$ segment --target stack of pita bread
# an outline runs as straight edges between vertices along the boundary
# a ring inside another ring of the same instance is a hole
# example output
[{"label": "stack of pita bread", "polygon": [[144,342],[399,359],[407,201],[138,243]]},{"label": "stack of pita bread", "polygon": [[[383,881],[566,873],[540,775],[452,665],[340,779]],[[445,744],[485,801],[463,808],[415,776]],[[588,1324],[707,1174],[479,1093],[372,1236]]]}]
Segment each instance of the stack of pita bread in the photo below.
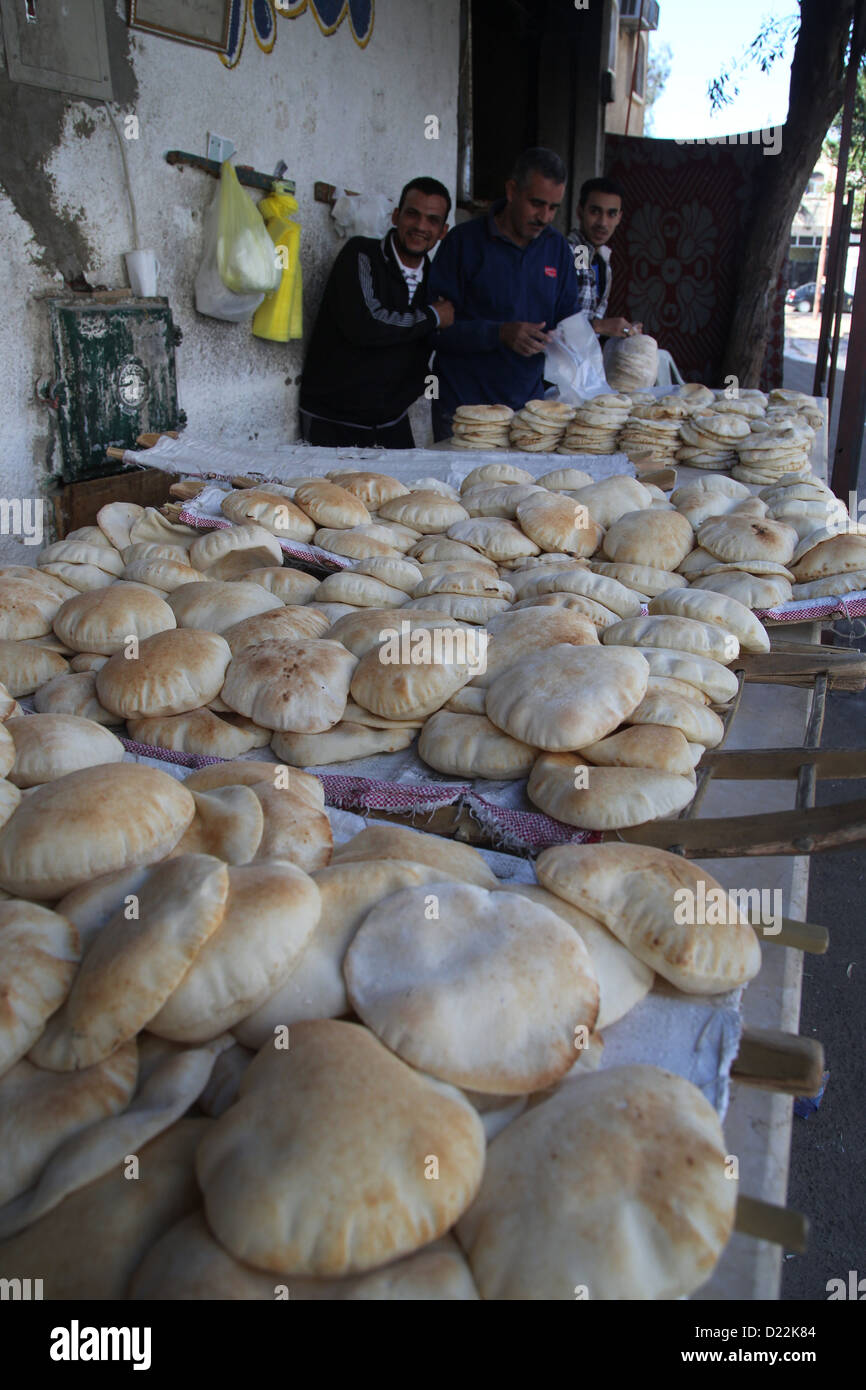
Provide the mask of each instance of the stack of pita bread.
[{"label": "stack of pita bread", "polygon": [[736,444],[750,433],[749,421],[739,412],[728,412],[716,408],[692,414],[682,425],[680,431],[680,444],[675,457],[690,467],[719,471],[728,471],[737,461]]},{"label": "stack of pita bread", "polygon": [[452,440],[454,447],[468,449],[509,448],[509,427],[515,412],[505,405],[459,405],[454,414],[452,430]]},{"label": "stack of pita bread", "polygon": [[515,415],[510,428],[511,446],[523,452],[552,452],[562,443],[567,425],[575,418],[576,408],[558,400],[531,400]]},{"label": "stack of pita bread", "polygon": [[629,393],[654,386],[658,375],[658,342],[650,336],[642,333],[622,339],[608,339],[604,349],[604,369],[609,384],[614,391]]},{"label": "stack of pita bread", "polygon": [[810,458],[815,431],[801,416],[777,416],[769,411],[765,417],[752,420],[750,433],[746,437],[739,439],[736,445],[739,463],[731,469],[733,476],[742,482],[768,485],[789,474],[798,474],[803,478],[810,473]]},{"label": "stack of pita bread", "polygon": [[626,421],[632,408],[630,396],[616,394],[599,394],[577,409],[574,417],[568,424],[563,438],[556,451],[564,454],[581,453],[595,455],[606,455],[616,453],[619,446],[619,433]]},{"label": "stack of pita bread", "polygon": [[679,397],[670,396],[651,404],[640,404],[633,407],[619,437],[619,446],[630,458],[643,463],[661,466],[672,464],[677,456],[681,423],[688,414],[688,404]]}]

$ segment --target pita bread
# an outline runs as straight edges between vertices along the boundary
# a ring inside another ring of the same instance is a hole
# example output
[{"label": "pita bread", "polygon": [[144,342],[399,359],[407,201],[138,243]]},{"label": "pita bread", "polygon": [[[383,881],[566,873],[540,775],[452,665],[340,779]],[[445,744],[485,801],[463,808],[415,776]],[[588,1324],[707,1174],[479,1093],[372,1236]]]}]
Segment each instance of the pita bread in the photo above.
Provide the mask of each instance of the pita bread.
[{"label": "pita bread", "polygon": [[581,504],[557,494],[538,492],[520,502],[516,510],[518,523],[525,534],[544,551],[564,552],[578,556],[590,556],[599,547],[604,535],[602,527],[590,517],[588,509]]},{"label": "pita bread", "polygon": [[321,913],[318,924],[301,958],[286,981],[262,1004],[234,1028],[234,1033],[244,1044],[257,1050],[274,1039],[276,1029],[302,1021],[341,1016],[350,1010],[343,973],[343,963],[347,949],[371,908],[405,888],[445,882],[445,872],[427,865],[386,859],[378,863],[353,861],[343,864],[332,864],[316,872],[314,878],[321,894]]},{"label": "pita bread", "polygon": [[76,538],[72,535],[46,547],[39,553],[36,563],[39,568],[60,563],[67,565],[83,565],[98,569],[115,578],[121,575],[123,568],[123,560],[119,553],[100,531],[101,543],[95,543],[91,540]]},{"label": "pita bread", "polygon": [[295,489],[294,502],[320,527],[344,529],[370,522],[370,513],[362,501],[352,493],[332,482],[322,479],[304,482]]},{"label": "pita bread", "polygon": [[471,517],[486,516],[515,520],[517,513],[517,508],[525,500],[532,496],[544,495],[545,490],[534,484],[483,484],[472,488],[461,494],[461,504],[467,511]]},{"label": "pita bread", "polygon": [[422,564],[444,560],[466,560],[475,562],[480,561],[486,565],[490,565],[473,548],[461,542],[450,540],[444,536],[432,535],[421,540],[409,550],[409,554]]},{"label": "pita bread", "polygon": [[222,786],[233,785],[253,786],[260,782],[275,785],[278,777],[281,782],[287,782],[293,798],[302,800],[322,811],[324,807],[324,790],[319,778],[305,772],[283,770],[271,763],[251,760],[233,760],[230,765],[211,766],[199,769],[189,774],[183,784],[191,791],[209,791]]},{"label": "pita bread", "polygon": [[342,531],[325,528],[316,531],[314,539],[316,545],[335,555],[353,559],[359,559],[377,557],[400,557],[401,547],[394,543],[396,539],[389,536],[384,526],[371,524],[366,526]]},{"label": "pita bread", "polygon": [[425,722],[418,742],[418,753],[422,760],[442,774],[464,777],[481,777],[493,780],[511,780],[528,775],[535,758],[535,749],[504,734],[482,714],[463,714],[440,710]]},{"label": "pita bread", "polygon": [[541,568],[520,587],[521,599],[555,593],[573,593],[591,600],[621,618],[636,616],[640,613],[640,602],[635,593],[617,580],[595,572],[586,566],[559,566],[547,573]]},{"label": "pita bread", "polygon": [[792,559],[797,541],[796,531],[768,518],[757,519],[729,514],[723,518],[707,521],[699,529],[697,535],[698,544],[719,560],[727,562],[739,562],[753,560],[771,560],[784,566]]},{"label": "pita bread", "polygon": [[[795,584],[789,597],[800,599],[838,595],[842,596],[848,593],[866,591],[866,569],[857,571],[850,571],[843,574],[833,574],[826,577],[809,583]],[[772,603],[763,603],[763,607],[773,607]]]},{"label": "pita bread", "polygon": [[283,607],[282,600],[259,585],[244,581],[228,581],[208,580],[204,583],[181,586],[172,592],[168,600],[176,618],[178,627],[198,629],[213,633],[220,632],[247,618]]},{"label": "pita bread", "polygon": [[576,931],[586,948],[599,985],[599,1011],[595,1026],[599,1032],[628,1013],[651,989],[655,974],[621,944],[601,923],[572,904],[535,884],[501,884],[501,891],[516,894],[551,910]]},{"label": "pita bread", "polygon": [[406,612],[410,614],[418,608],[425,612],[432,602],[462,625],[483,626],[494,616],[505,612],[510,606],[510,599],[484,597],[480,595],[445,593],[409,600],[401,607],[401,615]]},{"label": "pita bread", "polygon": [[470,488],[480,484],[530,484],[536,481],[528,471],[513,464],[503,462],[480,465],[469,472],[461,484],[461,494]]},{"label": "pita bread", "polygon": [[[347,994],[356,1012],[394,1052],[422,1072],[473,1090],[502,1095],[524,1094],[556,1082],[574,1062],[575,1028],[593,1029],[598,1009],[598,985],[584,943],[558,916],[531,902],[464,884],[446,884],[403,889],[370,911],[349,947],[344,964]],[[432,893],[436,915],[429,911]]]},{"label": "pita bread", "polygon": [[437,492],[419,491],[388,500],[379,506],[379,516],[388,521],[396,522],[422,534],[444,533],[454,523],[466,519],[468,514],[463,506]]},{"label": "pita bread", "polygon": [[[119,739],[99,724],[70,715],[36,714],[9,719],[0,729],[0,734],[10,735],[13,740],[14,766],[4,769],[10,781],[19,788],[33,787],[87,767],[123,761],[125,750]],[[4,751],[0,743],[0,755]]]},{"label": "pita bread", "polygon": [[650,669],[640,653],[625,649],[560,644],[527,657],[518,669],[508,669],[491,684],[487,698],[487,718],[512,737],[531,746],[554,751],[575,750],[610,734],[640,702],[645,693]]},{"label": "pita bread", "polygon": [[[762,954],[755,930],[745,921],[716,881],[703,868],[679,856],[646,846],[613,843],[589,846],[563,845],[543,852],[536,863],[540,883],[602,921],[628,948],[676,987],[688,993],[713,994],[738,987],[758,973]],[[711,889],[720,891],[726,904],[725,921],[698,923],[682,919],[699,915],[695,909]]]},{"label": "pita bread", "polygon": [[[262,1270],[335,1277],[371,1268],[430,1242],[449,1228],[474,1197],[480,1183],[484,1160],[484,1131],[476,1112],[455,1090],[420,1075],[388,1051],[370,1032],[356,1025],[327,1020],[293,1025],[289,1054],[265,1046],[242,1078],[239,1100],[211,1128],[198,1149],[196,1166],[208,1223],[221,1244],[237,1258]],[[425,1156],[435,1152],[439,1161],[440,1181],[425,1181]],[[322,1174],[328,1174],[328,1191],[322,1192]],[[406,1115],[412,1113],[411,1131],[406,1128]]]},{"label": "pita bread", "polygon": [[255,523],[282,540],[311,541],[317,528],[311,518],[286,495],[266,486],[259,488],[239,489],[227,494],[220,505],[224,515],[236,524]]},{"label": "pita bread", "polygon": [[190,564],[211,579],[222,580],[239,579],[252,569],[282,563],[283,553],[278,539],[267,529],[254,523],[245,523],[228,528],[216,529],[202,534],[192,545],[189,552]]},{"label": "pita bread", "polygon": [[330,624],[326,616],[315,607],[302,605],[287,605],[243,620],[224,631],[223,635],[234,657],[249,647],[258,645],[264,641],[278,638],[289,641],[298,641],[323,636],[329,629]]},{"label": "pita bread", "polygon": [[352,571],[346,570],[328,576],[321,583],[314,597],[314,602],[345,602],[357,607],[366,607],[379,609],[400,607],[406,600],[406,592],[378,579]]},{"label": "pita bread", "polygon": [[593,765],[643,768],[690,777],[693,766],[686,739],[679,729],[652,724],[640,724],[626,728],[580,750],[580,758]]},{"label": "pita bread", "polygon": [[545,753],[537,758],[527,784],[527,795],[534,804],[556,820],[588,830],[608,830],[637,825],[665,816],[677,814],[691,801],[695,793],[694,774],[686,776],[645,768],[610,765],[589,767],[573,754]]},{"label": "pita bread", "polygon": [[621,516],[636,509],[649,509],[653,497],[638,480],[625,475],[617,475],[578,489],[574,494],[574,500],[586,507],[594,520],[605,529]]},{"label": "pita bread", "polygon": [[654,507],[624,514],[611,524],[604,538],[602,548],[608,559],[636,565],[652,565],[656,562],[661,569],[675,570],[694,546],[694,534],[690,522],[677,511],[660,511]]},{"label": "pita bread", "polygon": [[712,573],[692,581],[692,590],[708,590],[727,595],[751,609],[766,609],[791,600],[793,595],[791,582],[783,577],[774,575],[756,576],[741,570],[727,570]]},{"label": "pita bread", "polygon": [[729,703],[737,693],[738,681],[735,674],[717,661],[679,649],[669,649],[644,646],[640,649],[649,666],[651,677],[671,678],[693,685],[707,696],[712,704],[721,705]]},{"label": "pita bread", "polygon": [[39,645],[34,641],[0,639],[0,680],[12,698],[30,694],[54,677],[69,671],[68,662],[60,655]]},{"label": "pita bread", "polygon": [[138,504],[121,502],[112,502],[99,509],[96,518],[97,525],[103,532],[108,542],[120,551],[131,544],[130,531],[132,526],[144,517],[145,509]]},{"label": "pita bread", "polygon": [[356,574],[368,576],[393,588],[399,589],[409,595],[413,594],[422,577],[420,564],[415,560],[401,557],[372,557],[358,562],[353,569]]},{"label": "pita bread", "polygon": [[120,582],[107,588],[79,594],[62,605],[54,621],[54,632],[73,651],[110,655],[122,649],[130,634],[142,639],[176,627],[175,617],[167,602],[142,586]]},{"label": "pita bread", "polygon": [[278,758],[292,767],[323,766],[362,759],[403,750],[411,745],[416,735],[415,729],[409,726],[400,726],[390,729],[375,728],[343,719],[331,729],[321,733],[306,734],[286,733],[275,734],[270,745]]},{"label": "pita bread", "polygon": [[656,647],[681,650],[691,654],[706,657],[725,665],[736,659],[739,653],[739,642],[736,635],[714,624],[683,617],[649,614],[639,617],[630,618],[604,630],[602,640],[606,645],[634,647]]},{"label": "pita bread", "polygon": [[[34,697],[34,709],[41,714],[67,714],[109,726],[117,726],[123,723],[123,717],[105,709],[96,696],[96,680],[97,668],[86,671],[72,672],[59,675],[48,681],[37,690]],[[109,659],[100,657],[99,661],[103,663]]]},{"label": "pita bread", "polygon": [[[285,768],[274,768],[275,775],[271,782],[252,783],[252,789],[261,804],[264,815],[264,826],[255,861],[284,860],[311,874],[329,864],[333,849],[333,837],[329,819],[323,807],[299,780],[307,775]],[[321,794],[322,784],[315,782]]]},{"label": "pita bread", "polygon": [[564,643],[577,646],[597,646],[598,642],[596,627],[582,613],[560,608],[549,611],[510,611],[491,618],[487,628],[489,639],[486,655],[486,669],[473,677],[472,687],[487,688],[501,675],[511,667],[521,663],[527,655]]},{"label": "pita bread", "polygon": [[195,805],[190,791],[166,773],[140,764],[124,763],[82,769],[31,790],[0,832],[0,885],[11,893],[39,901],[57,899],[77,885],[102,874],[156,862],[170,852],[194,816]]},{"label": "pita bread", "polygon": [[193,528],[172,522],[155,508],[145,506],[144,515],[135,520],[129,527],[129,536],[130,544],[135,544],[152,541],[174,545],[187,551],[198,533]]},{"label": "pita bread", "polygon": [[295,968],[318,921],[321,900],[313,879],[294,865],[277,859],[229,869],[228,895],[220,924],[202,946],[180,983],[148,1024],[149,1031],[174,1041],[193,1043],[206,1041],[233,1027],[274,993]]},{"label": "pita bread", "polygon": [[153,1019],[186,974],[195,958],[223,919],[229,887],[229,870],[221,861],[206,855],[186,855],[153,868],[141,885],[137,897],[138,918],[130,919],[125,909],[117,911],[89,947],[63,1008],[54,1016],[30,1055],[35,1063],[50,1070],[70,1071],[100,1063]]},{"label": "pita bread", "polygon": [[796,555],[792,571],[797,584],[804,584],[823,579],[831,575],[848,573],[866,568],[866,535],[848,533],[821,538],[821,533],[816,533],[818,537],[812,536],[801,542],[801,553]]},{"label": "pita bread", "polygon": [[442,872],[444,879],[464,882],[488,889],[498,889],[499,881],[476,850],[455,840],[415,831],[405,827],[376,824],[368,827],[349,841],[336,847],[332,859],[332,865],[363,861],[401,860],[428,866]]},{"label": "pita bread", "polygon": [[13,898],[0,903],[0,964],[4,986],[0,1006],[0,1077],[23,1057],[40,1036],[47,1021],[62,1004],[74,979],[80,951],[78,934],[70,922],[56,912],[30,902]]},{"label": "pita bread", "polygon": [[709,1277],[733,1229],[737,1190],[726,1174],[727,1149],[718,1116],[700,1090],[685,1079],[651,1066],[630,1066],[583,1075],[511,1123],[490,1147],[481,1191],[456,1228],[482,1298],[489,1300],[574,1300],[576,1290],[585,1290],[591,1300],[676,1299],[691,1293]]},{"label": "pita bread", "polygon": [[382,503],[392,498],[406,494],[409,490],[394,477],[376,472],[343,470],[337,469],[329,472],[327,476],[330,480],[351,493],[370,509],[375,510]]},{"label": "pita bread", "polygon": [[[263,746],[255,733],[234,725],[207,709],[200,708],[177,715],[137,718],[129,718],[127,726],[130,739],[143,744],[198,756],[226,758],[241,757],[255,746]],[[267,743],[267,730],[263,740]]]},{"label": "pita bread", "polygon": [[255,583],[272,593],[287,605],[300,605],[308,603],[318,586],[320,581],[314,576],[288,566],[276,565],[250,570],[244,576],[246,582]]},{"label": "pita bread", "polygon": [[359,705],[384,718],[398,720],[421,718],[435,712],[460,688],[470,680],[481,663],[474,658],[482,655],[462,632],[438,623],[411,635],[411,647],[406,649],[396,626],[393,639],[369,651],[358,663],[351,682],[351,695]]},{"label": "pita bread", "polygon": [[247,647],[234,656],[228,669],[221,695],[226,704],[264,728],[302,733],[320,733],[338,723],[344,711],[350,682],[358,661],[340,643],[328,640],[295,642],[282,639],[270,639],[252,647]]},{"label": "pita bread", "polygon": [[681,730],[688,741],[700,743],[707,747],[716,747],[724,736],[724,726],[718,715],[704,704],[656,688],[647,694],[637,708],[628,717],[629,724],[639,724],[658,725]]},{"label": "pita bread", "polygon": [[748,652],[770,652],[770,639],[764,627],[751,611],[736,599],[709,590],[676,588],[653,598],[649,604],[649,613],[674,615],[716,624],[728,632],[734,633],[739,641],[741,650]]},{"label": "pita bread", "polygon": [[[148,1132],[143,1124],[122,1126],[126,1116],[117,1116],[100,1124],[116,1126],[109,1163],[103,1159],[95,1179],[90,1177],[45,1214],[0,1246],[0,1266],[4,1276],[18,1269],[40,1269],[46,1298],[57,1300],[123,1300],[132,1274],[146,1252],[162,1234],[201,1202],[193,1167],[195,1148],[213,1121],[201,1118],[163,1121],[163,1131],[148,1143],[135,1144],[139,1134]],[[124,1155],[134,1153],[140,1162],[140,1178],[128,1181]],[[67,1142],[83,1142],[84,1135]]]},{"label": "pita bread", "polygon": [[0,1079],[0,1142],[4,1156],[3,1170],[0,1174],[0,1207],[35,1184],[52,1154],[69,1138],[104,1118],[117,1114],[126,1108],[134,1092],[138,1071],[137,1046],[131,1041],[98,1066],[73,1074],[47,1072],[22,1059]]},{"label": "pita bread", "polygon": [[[125,581],[157,591],[159,596],[172,592],[183,585],[205,581],[205,575],[191,566],[173,559],[161,558],[131,560],[125,564],[122,577]],[[110,594],[116,586],[112,585],[110,589],[103,591]],[[175,554],[182,553],[175,549]]]},{"label": "pita bread", "polygon": [[650,597],[674,587],[687,585],[686,579],[677,573],[649,566],[618,562],[612,562],[593,559],[590,566],[594,572],[613,579],[640,594],[644,594]]},{"label": "pita bread", "polygon": [[179,714],[201,708],[220,693],[231,656],[228,644],[217,633],[191,628],[181,628],[159,633],[140,642],[136,657],[127,660],[126,650],[119,651],[96,673],[95,686],[98,698],[106,709],[125,718]]},{"label": "pita bread", "polygon": [[540,553],[540,548],[513,523],[505,519],[477,517],[458,521],[448,527],[448,537],[468,544],[491,560],[497,562]]}]

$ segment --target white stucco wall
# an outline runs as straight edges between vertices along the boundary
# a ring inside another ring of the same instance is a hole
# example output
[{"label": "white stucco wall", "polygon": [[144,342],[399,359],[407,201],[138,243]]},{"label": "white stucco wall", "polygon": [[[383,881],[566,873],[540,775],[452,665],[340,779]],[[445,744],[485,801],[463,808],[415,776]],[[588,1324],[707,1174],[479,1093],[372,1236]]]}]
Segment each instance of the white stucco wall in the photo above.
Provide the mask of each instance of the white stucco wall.
[{"label": "white stucco wall", "polygon": [[[324,36],[309,11],[292,20],[278,15],[276,44],[271,54],[262,53],[249,30],[238,67],[228,71],[213,53],[145,34],[135,33],[130,47],[138,86],[139,139],[126,144],[143,245],[153,248],[162,265],[158,293],[167,295],[184,337],[177,354],[180,405],[188,415],[188,428],[213,438],[276,441],[296,437],[297,384],[303,361],[303,344],[273,345],[252,337],[248,327],[202,318],[194,310],[193,283],[200,258],[203,216],[217,183],[202,172],[168,166],[162,156],[172,147],[205,154],[208,130],[231,138],[237,147],[236,161],[270,173],[282,157],[295,184],[302,226],[305,332],[311,329],[326,275],[340,246],[328,208],[312,199],[315,180],[395,196],[409,176],[429,173],[453,190],[456,169],[459,0],[377,0],[374,31],[366,49],[358,47],[345,20],[333,35]],[[3,495],[36,496],[50,464],[51,442],[45,408],[34,401],[34,382],[52,369],[46,310],[34,296],[62,287],[62,279],[32,263],[40,239],[0,188],[0,384],[0,463]],[[61,141],[46,164],[55,181],[55,209],[76,212],[94,256],[86,271],[89,283],[117,287],[127,284],[122,255],[133,243],[118,146],[105,112],[96,105],[71,99]],[[0,535],[0,560],[32,560],[33,549]],[[424,117],[439,116],[440,139],[426,139]],[[90,135],[75,133],[84,116],[96,125]],[[125,111],[113,108],[122,129]]]}]

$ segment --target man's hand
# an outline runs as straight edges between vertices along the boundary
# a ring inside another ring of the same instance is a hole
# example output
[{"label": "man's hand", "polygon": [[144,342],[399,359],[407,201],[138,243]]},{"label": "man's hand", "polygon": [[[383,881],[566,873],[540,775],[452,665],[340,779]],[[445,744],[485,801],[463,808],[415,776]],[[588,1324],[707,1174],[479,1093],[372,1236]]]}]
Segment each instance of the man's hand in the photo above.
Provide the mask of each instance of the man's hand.
[{"label": "man's hand", "polygon": [[643,329],[642,323],[633,323],[622,317],[602,319],[595,319],[592,325],[599,336],[623,338],[642,333]]},{"label": "man's hand", "polygon": [[500,341],[512,350],[520,355],[528,357],[544,352],[550,340],[550,334],[544,332],[544,323],[513,322],[501,324],[499,332]]},{"label": "man's hand", "polygon": [[455,315],[453,303],[443,298],[434,301],[432,305],[439,317],[439,325],[440,329],[445,329],[449,327],[453,324]]}]

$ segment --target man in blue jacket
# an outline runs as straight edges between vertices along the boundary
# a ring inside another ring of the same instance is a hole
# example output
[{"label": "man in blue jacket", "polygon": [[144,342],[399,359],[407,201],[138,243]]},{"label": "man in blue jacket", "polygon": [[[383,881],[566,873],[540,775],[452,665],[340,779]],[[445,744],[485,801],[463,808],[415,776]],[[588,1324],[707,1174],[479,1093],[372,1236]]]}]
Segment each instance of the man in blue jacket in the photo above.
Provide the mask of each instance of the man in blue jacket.
[{"label": "man in blue jacket", "polygon": [[519,157],[505,186],[505,198],[494,204],[489,213],[455,227],[441,244],[430,271],[430,295],[448,300],[454,305],[455,323],[439,333],[433,370],[439,381],[439,399],[432,404],[436,440],[450,437],[453,412],[459,404],[496,403],[519,409],[529,400],[543,396],[544,353],[552,328],[581,309],[572,252],[565,238],[551,226],[565,192],[566,168],[557,154],[544,148],[530,148]]}]

